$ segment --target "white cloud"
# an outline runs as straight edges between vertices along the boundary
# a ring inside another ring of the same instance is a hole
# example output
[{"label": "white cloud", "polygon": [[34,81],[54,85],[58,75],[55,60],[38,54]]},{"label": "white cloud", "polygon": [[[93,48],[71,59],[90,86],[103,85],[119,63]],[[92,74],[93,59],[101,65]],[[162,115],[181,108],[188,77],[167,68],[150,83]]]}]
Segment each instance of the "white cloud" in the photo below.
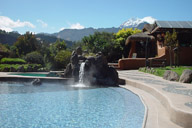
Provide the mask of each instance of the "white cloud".
[{"label": "white cloud", "polygon": [[0,16],[0,29],[4,30],[8,32],[13,31],[13,28],[26,27],[35,28],[35,26],[31,23],[27,21],[25,21],[21,22],[19,19],[16,21],[14,21],[8,17],[4,16]]},{"label": "white cloud", "polygon": [[156,19],[150,16],[146,16],[148,17],[145,17],[142,19],[141,20],[149,23],[152,24],[154,23]]},{"label": "white cloud", "polygon": [[62,27],[61,29],[60,27],[60,31],[64,30],[65,28],[66,27]]},{"label": "white cloud", "polygon": [[67,25],[68,23],[69,27],[64,27],[60,28],[59,32],[60,31],[61,31],[65,29],[84,29],[85,27],[79,23],[72,24],[68,22]]},{"label": "white cloud", "polygon": [[37,22],[40,23],[43,28],[45,28],[49,25],[43,21],[39,19],[38,18]]},{"label": "white cloud", "polygon": [[70,24],[70,29],[84,29],[85,27],[81,25],[79,24],[81,23],[78,23],[74,24]]}]

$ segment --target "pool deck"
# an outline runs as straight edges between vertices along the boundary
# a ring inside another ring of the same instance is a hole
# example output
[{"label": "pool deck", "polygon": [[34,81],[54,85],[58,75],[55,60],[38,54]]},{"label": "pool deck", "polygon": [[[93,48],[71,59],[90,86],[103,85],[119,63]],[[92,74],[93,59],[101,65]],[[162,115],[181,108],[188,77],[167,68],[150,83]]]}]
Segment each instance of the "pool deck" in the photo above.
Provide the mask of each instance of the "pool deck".
[{"label": "pool deck", "polygon": [[121,87],[123,87],[132,91],[140,96],[144,102],[147,108],[147,112],[145,124],[145,128],[182,128],[180,127],[188,128],[192,128],[192,84],[187,84],[176,82],[169,81],[165,80],[160,77],[145,73],[137,71],[138,70],[119,70],[118,72],[120,78],[125,80],[126,84],[127,85],[121,85]]}]

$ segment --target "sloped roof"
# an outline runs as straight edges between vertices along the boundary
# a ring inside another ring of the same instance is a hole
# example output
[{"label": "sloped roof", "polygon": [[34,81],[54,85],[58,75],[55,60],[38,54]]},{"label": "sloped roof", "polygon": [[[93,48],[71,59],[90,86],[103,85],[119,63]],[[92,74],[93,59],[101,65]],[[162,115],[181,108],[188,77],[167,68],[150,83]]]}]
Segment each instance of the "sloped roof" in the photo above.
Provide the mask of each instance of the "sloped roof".
[{"label": "sloped roof", "polygon": [[142,41],[140,40],[144,41],[148,41],[146,40],[150,41],[155,39],[154,36],[150,35],[148,35],[148,32],[142,32],[140,33],[134,34],[128,37],[125,44],[127,45],[132,41]]},{"label": "sloped roof", "polygon": [[145,24],[143,30],[143,32],[149,32],[149,33],[155,28],[155,24]]},{"label": "sloped roof", "polygon": [[157,21],[159,20],[155,21],[156,25],[160,28],[192,28],[192,21]]}]

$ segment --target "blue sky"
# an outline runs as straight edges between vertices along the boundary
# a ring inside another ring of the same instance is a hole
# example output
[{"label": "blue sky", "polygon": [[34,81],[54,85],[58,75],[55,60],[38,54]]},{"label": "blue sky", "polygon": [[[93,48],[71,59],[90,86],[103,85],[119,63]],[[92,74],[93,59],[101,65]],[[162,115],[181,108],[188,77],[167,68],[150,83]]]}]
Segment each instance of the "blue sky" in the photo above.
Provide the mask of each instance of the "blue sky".
[{"label": "blue sky", "polygon": [[192,21],[192,0],[0,0],[0,28],[9,31],[17,31],[20,33],[24,33],[27,31],[38,33],[40,32],[51,33],[57,32],[64,28],[66,29],[69,28],[85,28],[92,27],[97,28],[118,27],[124,22],[131,18],[143,18],[147,16],[151,16],[156,19],[161,20],[173,20]]}]

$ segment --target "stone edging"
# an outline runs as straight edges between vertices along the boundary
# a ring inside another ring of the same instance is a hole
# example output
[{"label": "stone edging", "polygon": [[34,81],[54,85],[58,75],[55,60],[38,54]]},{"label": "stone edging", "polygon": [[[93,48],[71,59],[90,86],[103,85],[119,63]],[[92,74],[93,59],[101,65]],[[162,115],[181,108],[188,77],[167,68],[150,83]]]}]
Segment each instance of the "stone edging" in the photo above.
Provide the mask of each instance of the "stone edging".
[{"label": "stone edging", "polygon": [[173,106],[173,105],[170,100],[170,99],[157,89],[150,87],[147,85],[143,83],[137,82],[133,80],[126,79],[126,84],[127,84],[134,87],[141,89],[152,95],[157,99],[160,101],[160,102],[166,109],[169,113],[170,119],[171,121],[183,127],[187,128],[191,128],[192,126],[192,113],[189,113],[185,111],[179,109]]}]

